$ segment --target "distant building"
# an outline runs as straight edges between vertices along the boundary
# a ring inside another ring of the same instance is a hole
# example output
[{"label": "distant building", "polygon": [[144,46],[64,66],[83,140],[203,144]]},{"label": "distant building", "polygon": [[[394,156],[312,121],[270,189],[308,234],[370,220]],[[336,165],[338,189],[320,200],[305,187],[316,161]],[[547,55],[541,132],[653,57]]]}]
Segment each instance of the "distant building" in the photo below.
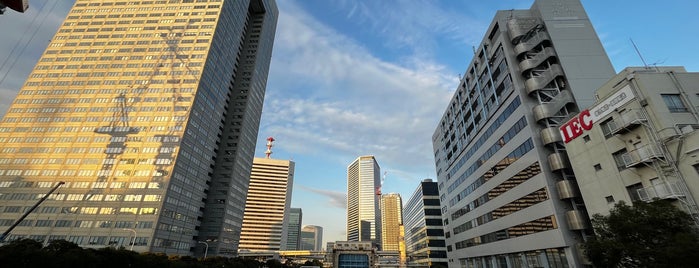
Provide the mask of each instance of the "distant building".
[{"label": "distant building", "polygon": [[294,161],[263,158],[254,158],[243,222],[239,250],[244,251],[279,251],[282,245],[286,245],[288,223],[293,183]]},{"label": "distant building", "polygon": [[[0,123],[0,193],[3,209],[0,213],[0,228],[6,228],[52,186],[61,181],[67,182],[7,237],[8,241],[27,237],[47,244],[50,240],[64,239],[84,247],[133,246],[134,251],[203,256],[206,242],[209,256],[233,257],[237,251],[266,84],[278,14],[274,0],[220,1],[169,1],[77,0],[53,38],[37,37],[51,41]],[[3,28],[13,23],[2,20]]]},{"label": "distant building", "polygon": [[378,260],[376,244],[371,241],[338,241],[334,244],[332,253],[333,267],[336,268],[348,268],[369,267],[373,267]]},{"label": "distant building", "polygon": [[301,231],[301,250],[322,251],[323,228],[319,226],[309,225],[304,225]]},{"label": "distant building", "polygon": [[582,198],[561,196],[555,186],[560,180],[574,185],[575,179],[563,145],[560,141],[559,128],[567,119],[592,103],[594,91],[616,74],[588,17],[579,0],[535,0],[530,9],[518,10],[501,10],[497,12],[480,44],[474,48],[473,58],[460,81],[432,137],[440,193],[449,266],[477,266],[484,263],[500,267],[555,266],[579,267],[588,264],[581,251],[582,242],[592,233]]},{"label": "distant building", "polygon": [[645,68],[638,67],[625,69],[596,91],[597,101],[561,127],[561,138],[566,145],[566,149],[576,176],[580,192],[566,183],[558,182],[558,193],[567,196],[577,196],[581,194],[590,215],[599,214],[607,215],[615,203],[623,201],[627,204],[638,201],[650,201],[655,198],[674,200],[675,204],[699,220],[696,198],[699,198],[699,88],[699,73],[687,73],[683,67],[659,67]]},{"label": "distant building", "polygon": [[382,232],[381,251],[399,251],[402,234],[401,233],[401,227],[403,224],[402,201],[401,196],[396,193],[381,194],[381,214]]},{"label": "distant building", "polygon": [[286,243],[286,247],[283,247],[282,250],[297,250],[301,249],[301,238],[300,240],[302,217],[302,208],[290,208],[288,227],[287,238]]},{"label": "distant building", "polygon": [[411,266],[422,266],[431,267],[435,265],[447,266],[447,255],[440,206],[438,187],[437,183],[429,179],[425,179],[419,185],[405,205],[404,209],[405,249],[407,257],[407,264]]},{"label": "distant building", "polygon": [[379,196],[375,193],[379,190],[380,184],[380,168],[374,156],[360,156],[347,167],[347,241],[373,241],[380,244],[381,238],[381,219],[379,203]]}]

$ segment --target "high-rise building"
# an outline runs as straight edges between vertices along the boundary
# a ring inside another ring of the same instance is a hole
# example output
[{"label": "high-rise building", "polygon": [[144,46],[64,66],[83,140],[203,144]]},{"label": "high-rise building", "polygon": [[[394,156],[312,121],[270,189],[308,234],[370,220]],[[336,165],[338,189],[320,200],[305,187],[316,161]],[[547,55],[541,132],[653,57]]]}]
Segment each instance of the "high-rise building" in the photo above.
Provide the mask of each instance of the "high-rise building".
[{"label": "high-rise building", "polygon": [[293,161],[264,158],[254,158],[245,208],[239,250],[244,251],[279,251],[282,246],[287,244],[289,214],[292,193],[294,169],[295,165]]},{"label": "high-rise building", "polygon": [[595,90],[616,74],[579,0],[535,0],[529,10],[498,10],[481,43],[474,50],[474,56],[459,84],[432,138],[441,198],[449,266],[466,266],[490,263],[496,266],[520,267],[524,266],[579,267],[587,263],[581,254],[580,245],[591,232],[584,220],[587,216],[581,198],[561,196],[555,186],[560,181],[575,181],[574,176],[559,134],[559,125],[579,111],[578,105],[585,107],[592,104]]},{"label": "high-rise building", "polygon": [[301,250],[322,251],[323,228],[319,226],[309,225],[304,225],[301,232]]},{"label": "high-rise building", "polygon": [[290,208],[289,213],[288,229],[287,233],[286,246],[282,246],[282,250],[297,250],[301,249],[301,239],[300,239],[302,219],[302,208]]},{"label": "high-rise building", "polygon": [[401,233],[401,227],[403,224],[402,201],[401,196],[395,192],[381,195],[380,209],[381,213],[382,232],[381,235],[381,249],[384,251],[399,251],[400,249],[399,245],[401,241],[402,234]]},{"label": "high-rise building", "polygon": [[349,165],[347,169],[347,241],[372,241],[378,244],[381,240],[381,220],[379,202],[380,195],[376,194],[380,189],[380,168],[374,156],[360,156]]},{"label": "high-rise building", "polygon": [[639,201],[651,201],[656,198],[670,200],[691,215],[699,222],[699,214],[696,199],[699,195],[699,116],[699,93],[696,86],[699,82],[699,73],[687,73],[683,67],[638,67],[625,69],[596,91],[597,101],[594,105],[584,110],[561,127],[562,137],[576,177],[580,192],[566,183],[558,183],[559,193],[571,196],[582,196],[590,215],[598,214],[607,215],[615,203],[622,201],[628,204]]},{"label": "high-rise building", "polygon": [[419,185],[405,205],[404,210],[405,248],[407,257],[408,265],[413,266],[422,266],[431,267],[436,265],[446,267],[447,265],[447,256],[440,204],[438,185],[430,179],[424,179]]},{"label": "high-rise building", "polygon": [[183,255],[203,254],[203,243],[208,243],[208,255],[232,256],[236,253],[270,61],[278,11],[274,0],[208,1],[155,1],[77,0],[0,124],[0,195],[5,196],[3,206],[13,208],[0,211],[0,225],[7,226],[52,186],[61,181],[67,182],[11,233],[9,239],[25,237],[43,241],[65,239],[85,247],[123,246],[134,245],[133,250]]}]

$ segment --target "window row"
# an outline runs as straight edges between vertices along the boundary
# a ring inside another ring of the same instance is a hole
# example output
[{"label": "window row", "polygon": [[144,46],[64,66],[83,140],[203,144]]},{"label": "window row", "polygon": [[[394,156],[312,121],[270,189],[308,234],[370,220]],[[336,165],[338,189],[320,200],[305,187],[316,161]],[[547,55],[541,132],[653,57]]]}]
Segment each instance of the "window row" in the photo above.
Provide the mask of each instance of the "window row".
[{"label": "window row", "polygon": [[[76,181],[69,181],[60,187],[63,189],[67,188],[92,189],[104,189],[106,188],[111,189],[132,188],[142,189],[146,188],[151,189],[161,189],[162,185],[158,182],[132,182],[128,183],[124,182],[98,182]],[[56,186],[56,182],[41,181],[37,182],[27,181],[18,181],[14,180],[12,181],[0,181],[0,188],[30,188],[34,187],[45,188]],[[7,195],[27,196],[27,195],[31,196],[33,194],[26,194],[15,193]],[[50,198],[58,201],[57,197],[61,196],[65,196],[65,194],[51,194],[57,198]],[[122,199],[117,199],[115,200],[107,200],[110,201],[117,201]],[[16,200],[22,200],[27,198],[15,199]],[[122,195],[112,195],[117,197]]]}]

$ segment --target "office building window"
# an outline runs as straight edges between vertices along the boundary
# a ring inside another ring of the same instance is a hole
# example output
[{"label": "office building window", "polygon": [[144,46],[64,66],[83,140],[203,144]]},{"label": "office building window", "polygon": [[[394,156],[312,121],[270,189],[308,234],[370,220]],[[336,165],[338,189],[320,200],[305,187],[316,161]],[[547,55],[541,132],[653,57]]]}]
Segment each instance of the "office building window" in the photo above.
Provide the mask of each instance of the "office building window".
[{"label": "office building window", "polygon": [[594,167],[595,171],[598,171],[602,169],[601,165],[599,164],[595,164]]},{"label": "office building window", "polygon": [[668,107],[669,111],[673,113],[678,112],[687,112],[687,109],[681,99],[680,94],[661,94],[661,96]]},{"label": "office building window", "polygon": [[625,148],[613,153],[612,155],[615,161],[618,170],[622,170],[627,168],[623,159],[623,155],[627,153],[627,151]]},{"label": "office building window", "polygon": [[613,136],[612,131],[613,118],[611,117],[606,120],[605,120],[601,123],[600,124],[600,128],[602,129],[604,137],[607,138]]},{"label": "office building window", "polygon": [[628,193],[632,202],[636,202],[641,200],[639,195],[638,190],[643,189],[643,187],[641,183],[637,183],[626,187]]}]

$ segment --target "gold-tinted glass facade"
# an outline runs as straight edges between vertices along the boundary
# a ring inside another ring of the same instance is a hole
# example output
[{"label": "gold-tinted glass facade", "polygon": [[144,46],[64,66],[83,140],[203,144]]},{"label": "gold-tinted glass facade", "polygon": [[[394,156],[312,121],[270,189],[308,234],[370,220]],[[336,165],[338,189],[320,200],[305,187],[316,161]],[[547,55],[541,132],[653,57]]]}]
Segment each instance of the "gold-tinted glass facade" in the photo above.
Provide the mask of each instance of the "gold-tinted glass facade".
[{"label": "gold-tinted glass facade", "polygon": [[[221,0],[119,1],[96,1],[78,0],[59,29],[0,123],[0,199],[4,200],[0,214],[0,226],[8,226],[59,181],[67,182],[13,231],[7,239],[27,237],[42,241],[65,239],[87,247],[122,246],[134,245],[134,250],[187,254],[196,243],[199,225],[206,218],[204,213],[212,176],[221,166],[216,162],[223,134],[227,134],[227,112],[237,105],[230,103],[230,95],[247,96],[252,86],[235,90],[228,86],[245,63],[235,56],[239,50],[250,48],[252,66],[258,60],[252,48],[248,26],[253,18],[249,1],[225,2]],[[261,59],[265,72],[248,75],[248,79],[255,80],[255,76],[266,76],[269,60]],[[258,107],[243,104],[236,107],[256,116]],[[255,148],[253,144],[233,148],[233,154],[240,154],[240,148]],[[220,46],[229,46],[232,52],[218,52]],[[249,128],[257,132],[257,125],[249,124]],[[218,252],[215,244],[209,254]],[[271,14],[277,11],[272,1]],[[247,178],[238,184],[247,186]],[[232,45],[226,36],[237,42]],[[270,23],[276,25],[276,15]]]}]

